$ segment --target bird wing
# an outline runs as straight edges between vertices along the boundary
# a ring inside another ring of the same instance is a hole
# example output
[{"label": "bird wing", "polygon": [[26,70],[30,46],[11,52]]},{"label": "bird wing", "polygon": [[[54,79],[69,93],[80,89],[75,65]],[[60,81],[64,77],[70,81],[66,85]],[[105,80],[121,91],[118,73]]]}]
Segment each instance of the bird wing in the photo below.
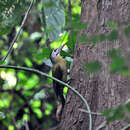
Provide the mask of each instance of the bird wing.
[{"label": "bird wing", "polygon": [[[62,81],[63,81],[63,71],[60,66],[53,66],[56,68],[53,68],[52,73],[54,77]],[[60,94],[63,94],[63,89],[64,85],[63,85],[58,82],[54,80],[53,79],[53,84],[54,90],[56,94],[57,98]]]}]

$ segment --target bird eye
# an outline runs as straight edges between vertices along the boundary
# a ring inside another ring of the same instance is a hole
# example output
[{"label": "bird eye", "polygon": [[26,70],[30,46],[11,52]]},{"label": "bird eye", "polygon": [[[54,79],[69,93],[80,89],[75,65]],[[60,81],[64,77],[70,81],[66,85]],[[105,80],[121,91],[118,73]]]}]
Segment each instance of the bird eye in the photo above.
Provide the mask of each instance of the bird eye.
[{"label": "bird eye", "polygon": [[53,51],[56,52],[56,49]]}]

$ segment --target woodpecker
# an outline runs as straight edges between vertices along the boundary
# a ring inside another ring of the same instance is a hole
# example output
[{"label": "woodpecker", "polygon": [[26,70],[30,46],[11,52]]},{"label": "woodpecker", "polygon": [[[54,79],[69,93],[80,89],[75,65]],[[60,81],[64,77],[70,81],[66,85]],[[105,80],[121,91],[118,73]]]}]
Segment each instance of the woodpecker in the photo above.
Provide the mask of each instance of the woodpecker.
[{"label": "woodpecker", "polygon": [[[60,53],[63,48],[65,45],[64,43],[63,45],[62,45],[58,48],[53,50],[50,57],[51,61],[53,65],[52,68],[52,76],[64,82],[66,82],[67,78],[67,67],[65,59],[60,56]],[[62,102],[62,109],[60,114],[62,114],[63,109],[65,104],[65,99],[63,95],[63,91],[64,85],[60,84],[60,83],[55,81],[54,79],[53,82],[53,86],[57,99],[60,100],[61,104]]]}]

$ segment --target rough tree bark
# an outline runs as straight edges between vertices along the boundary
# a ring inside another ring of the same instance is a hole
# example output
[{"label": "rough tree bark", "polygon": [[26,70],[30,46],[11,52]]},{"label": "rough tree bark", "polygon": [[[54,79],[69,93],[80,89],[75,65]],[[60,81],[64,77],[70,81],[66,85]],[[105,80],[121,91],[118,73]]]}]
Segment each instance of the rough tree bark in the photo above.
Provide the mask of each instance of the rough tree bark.
[{"label": "rough tree bark", "polygon": [[[71,71],[71,86],[77,90],[84,96],[90,105],[91,111],[95,112],[99,112],[105,109],[113,107],[118,105],[123,104],[130,98],[130,78],[119,74],[110,74],[109,65],[111,59],[107,55],[107,51],[113,48],[120,48],[126,51],[128,44],[123,39],[113,42],[107,41],[100,43],[94,45],[96,46],[92,46],[92,44],[80,44],[77,40],[75,51],[73,65]],[[111,31],[109,27],[105,24],[109,21],[121,22],[122,21],[130,21],[130,0],[82,0],[82,6],[81,21],[88,21],[88,26],[86,30],[79,32],[79,36],[85,34],[90,37],[94,35],[103,33],[107,34]],[[63,115],[60,125],[60,130],[88,130],[89,121],[88,114],[79,111],[79,108],[85,108],[84,104],[73,92],[69,91],[67,97]],[[93,61],[97,60],[101,62],[103,66],[100,72],[95,73],[89,76],[85,74],[85,69],[84,71],[83,65],[87,62]],[[126,121],[116,121],[101,129],[104,130],[120,130],[126,125]],[[95,130],[105,119],[100,116],[93,116],[93,130]]]}]

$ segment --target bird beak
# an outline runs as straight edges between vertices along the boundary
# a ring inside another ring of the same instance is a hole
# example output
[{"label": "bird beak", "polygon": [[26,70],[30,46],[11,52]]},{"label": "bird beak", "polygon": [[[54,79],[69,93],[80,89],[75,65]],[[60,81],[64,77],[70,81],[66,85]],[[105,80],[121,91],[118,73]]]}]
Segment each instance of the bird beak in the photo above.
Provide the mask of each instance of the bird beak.
[{"label": "bird beak", "polygon": [[64,44],[60,46],[58,50],[59,50],[59,54],[65,45],[65,42]]}]

